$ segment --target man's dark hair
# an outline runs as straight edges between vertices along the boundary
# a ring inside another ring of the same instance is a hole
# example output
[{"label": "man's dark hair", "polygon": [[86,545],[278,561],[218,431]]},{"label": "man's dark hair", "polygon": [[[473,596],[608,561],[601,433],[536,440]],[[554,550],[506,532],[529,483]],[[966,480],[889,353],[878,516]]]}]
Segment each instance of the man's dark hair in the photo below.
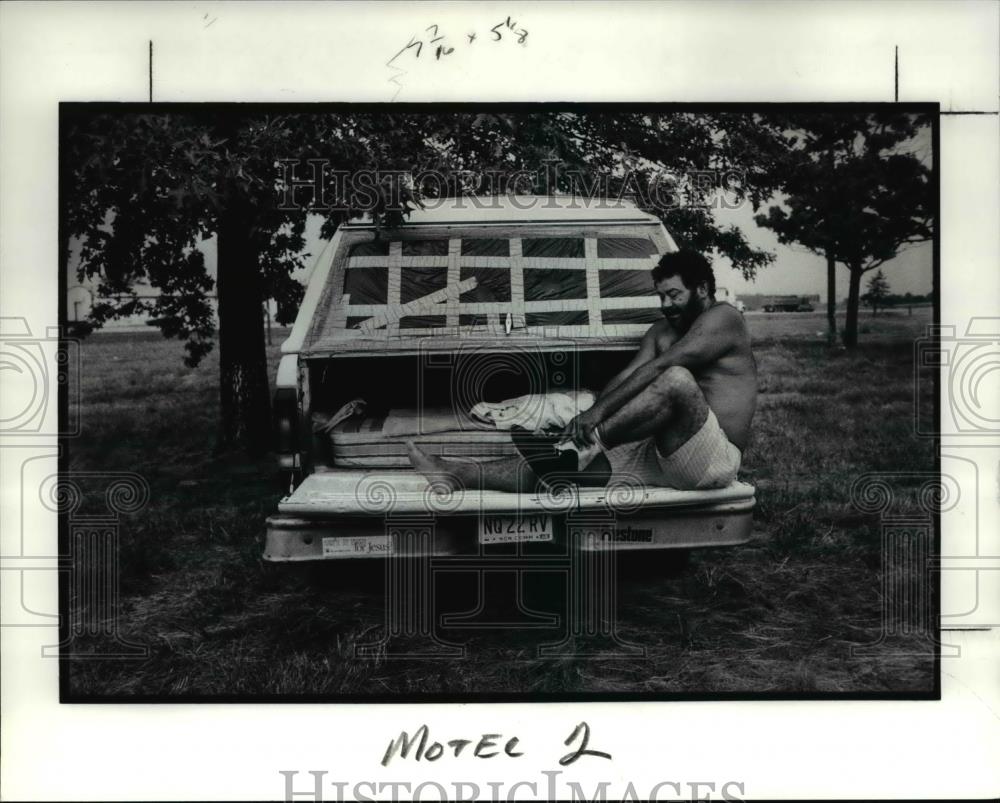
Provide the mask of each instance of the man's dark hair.
[{"label": "man's dark hair", "polygon": [[664,253],[652,271],[652,278],[655,283],[674,276],[679,276],[687,289],[694,291],[702,283],[706,284],[709,296],[714,299],[716,290],[715,278],[710,262],[700,253],[689,250],[681,250],[674,252]]}]

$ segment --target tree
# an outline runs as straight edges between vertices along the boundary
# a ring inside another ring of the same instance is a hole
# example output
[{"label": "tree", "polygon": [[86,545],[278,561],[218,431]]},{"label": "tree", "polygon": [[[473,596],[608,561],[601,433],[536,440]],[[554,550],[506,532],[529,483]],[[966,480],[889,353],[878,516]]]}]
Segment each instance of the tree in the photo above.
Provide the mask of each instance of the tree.
[{"label": "tree", "polygon": [[[781,120],[791,150],[782,182],[784,204],[770,207],[766,215],[755,216],[758,224],[774,230],[782,243],[798,243],[826,258],[828,267],[828,301],[833,298],[833,273],[837,262],[846,266],[849,272],[848,306],[843,339],[845,347],[856,348],[860,286],[863,275],[890,260],[910,244],[929,240],[933,235],[933,196],[930,170],[917,156],[902,149],[930,122],[925,116],[894,112],[858,114],[826,113]],[[828,312],[831,327],[835,327],[832,307]]]},{"label": "tree", "polygon": [[[285,306],[301,299],[302,286],[289,275],[303,263],[305,214],[282,208],[275,187],[277,159],[302,151],[302,140],[324,144],[337,161],[370,165],[374,154],[362,144],[370,133],[371,120],[357,122],[347,114],[334,121],[316,116],[247,113],[226,106],[204,111],[87,114],[86,108],[72,107],[63,121],[62,182],[67,236],[81,239],[78,278],[97,277],[101,301],[92,308],[89,325],[97,328],[111,318],[149,312],[165,336],[185,339],[186,363],[196,366],[212,347],[215,339],[213,310],[207,296],[215,288],[218,301],[220,368],[220,408],[219,447],[241,445],[258,454],[267,448],[270,438],[269,394],[262,309],[265,298],[274,298]],[[218,272],[214,281],[207,275],[198,242],[211,235],[217,236]],[[388,117],[400,152],[421,141],[423,134]],[[140,280],[161,291],[155,299],[140,297],[134,290]],[[345,212],[330,217],[345,220]]]},{"label": "tree", "polygon": [[[99,300],[92,309],[88,326],[93,329],[116,317],[148,312],[165,336],[185,339],[186,363],[196,366],[218,339],[220,355],[220,447],[242,445],[257,453],[267,448],[270,436],[269,397],[262,306],[271,297],[285,309],[297,305],[303,289],[289,274],[304,263],[304,225],[308,211],[324,214],[323,237],[330,237],[342,221],[368,212],[379,227],[395,226],[421,197],[510,191],[477,181],[474,176],[532,174],[516,191],[552,192],[598,186],[599,194],[624,195],[651,185],[687,196],[685,205],[663,205],[650,196],[639,197],[640,205],[659,213],[681,244],[726,256],[749,278],[774,256],[751,246],[737,228],[717,225],[709,202],[721,187],[757,207],[774,192],[773,168],[785,147],[777,129],[758,116],[741,114],[658,114],[551,111],[533,113],[392,111],[283,112],[237,105],[175,110],[124,106],[120,111],[92,113],[83,105],[63,109],[61,168],[67,260],[71,238],[80,241],[78,279],[97,278]],[[281,161],[291,159],[306,169],[309,159],[323,160],[323,173],[334,179],[338,171],[377,174],[367,193],[337,196],[344,203],[286,203],[291,186]],[[217,278],[207,276],[199,241],[217,237]],[[378,178],[395,172],[447,175],[447,182],[425,183]],[[157,298],[140,297],[135,283],[144,282],[161,291]],[[218,334],[208,295],[215,289],[218,301]]]},{"label": "tree", "polygon": [[880,305],[884,306],[888,302],[890,286],[881,269],[875,275],[870,278],[867,291],[863,298],[864,302],[872,308],[873,317],[877,315],[877,310]]}]

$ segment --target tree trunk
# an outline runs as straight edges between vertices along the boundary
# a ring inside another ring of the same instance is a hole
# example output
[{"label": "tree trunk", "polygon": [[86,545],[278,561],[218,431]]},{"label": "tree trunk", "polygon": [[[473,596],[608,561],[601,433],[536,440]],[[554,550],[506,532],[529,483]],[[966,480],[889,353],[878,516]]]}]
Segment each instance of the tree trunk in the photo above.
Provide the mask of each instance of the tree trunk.
[{"label": "tree trunk", "polygon": [[220,217],[218,236],[218,259],[217,282],[219,325],[220,371],[220,421],[219,448],[243,447],[251,454],[260,455],[268,450],[271,432],[270,401],[262,309],[263,297],[257,250],[251,235],[252,215],[249,209],[235,202]]},{"label": "tree trunk", "polygon": [[827,309],[828,331],[828,341],[830,346],[835,346],[837,342],[836,301],[836,262],[832,254],[827,253],[826,257],[827,261]]},{"label": "tree trunk", "polygon": [[860,300],[860,291],[862,272],[860,266],[848,265],[850,273],[848,303],[843,340],[845,346],[849,349],[856,348],[858,340],[858,316]]}]

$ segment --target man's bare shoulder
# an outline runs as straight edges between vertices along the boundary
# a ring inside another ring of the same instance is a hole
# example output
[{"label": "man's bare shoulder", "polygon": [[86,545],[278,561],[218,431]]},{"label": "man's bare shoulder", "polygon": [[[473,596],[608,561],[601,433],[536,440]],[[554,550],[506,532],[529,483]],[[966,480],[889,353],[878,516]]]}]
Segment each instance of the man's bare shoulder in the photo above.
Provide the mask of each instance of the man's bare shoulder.
[{"label": "man's bare shoulder", "polygon": [[744,317],[735,307],[727,302],[717,302],[704,313],[706,315],[711,315],[718,321],[723,321],[731,325],[737,325],[741,327],[744,325]]},{"label": "man's bare shoulder", "polygon": [[745,336],[747,331],[743,315],[733,306],[725,302],[719,302],[701,314],[695,323],[700,323],[702,328],[716,332],[723,332],[730,333],[736,336]]}]

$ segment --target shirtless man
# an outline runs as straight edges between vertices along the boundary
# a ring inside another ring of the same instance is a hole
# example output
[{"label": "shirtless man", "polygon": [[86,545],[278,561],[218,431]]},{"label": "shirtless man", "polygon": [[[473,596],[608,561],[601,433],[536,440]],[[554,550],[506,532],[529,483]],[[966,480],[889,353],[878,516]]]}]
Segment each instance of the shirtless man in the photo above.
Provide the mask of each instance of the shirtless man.
[{"label": "shirtless man", "polygon": [[756,367],[742,315],[732,305],[715,301],[715,281],[709,261],[693,251],[665,253],[651,273],[664,318],[650,327],[632,361],[603,390],[592,407],[569,422],[557,444],[514,438],[526,460],[514,459],[475,464],[430,457],[409,443],[410,463],[434,481],[452,487],[474,487],[510,491],[531,491],[548,473],[578,475],[581,485],[605,484],[609,474],[621,482],[688,489],[725,487],[735,479],[748,438],[757,395]]}]

